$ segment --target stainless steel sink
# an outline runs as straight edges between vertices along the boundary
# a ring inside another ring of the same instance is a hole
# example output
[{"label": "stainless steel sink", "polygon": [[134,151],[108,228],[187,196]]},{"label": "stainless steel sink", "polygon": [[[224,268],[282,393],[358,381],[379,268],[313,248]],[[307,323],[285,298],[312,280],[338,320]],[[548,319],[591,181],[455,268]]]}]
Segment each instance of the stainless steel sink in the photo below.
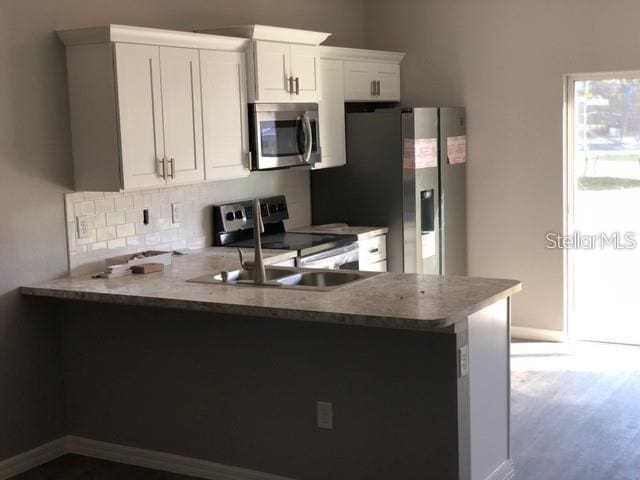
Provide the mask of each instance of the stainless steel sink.
[{"label": "stainless steel sink", "polygon": [[[223,283],[234,284],[238,283],[245,284],[243,283],[253,284],[253,282],[255,277],[253,269],[249,270],[239,270],[224,272],[220,272],[216,274],[210,274],[187,280],[188,282],[213,284],[218,283]],[[297,270],[294,268],[280,267],[265,267],[265,280],[270,281],[290,275],[294,274]]]},{"label": "stainless steel sink", "polygon": [[257,285],[253,282],[254,274],[252,270],[239,270],[206,275],[188,280],[195,283],[220,284],[270,287],[315,291],[329,291],[364,280],[380,274],[380,272],[364,272],[356,271],[334,270],[305,269],[282,267],[265,267],[267,284]]},{"label": "stainless steel sink", "polygon": [[308,271],[299,273],[279,279],[278,282],[284,285],[291,286],[303,286],[319,288],[334,288],[345,284],[354,282],[368,277],[367,273],[363,272],[331,271]]}]

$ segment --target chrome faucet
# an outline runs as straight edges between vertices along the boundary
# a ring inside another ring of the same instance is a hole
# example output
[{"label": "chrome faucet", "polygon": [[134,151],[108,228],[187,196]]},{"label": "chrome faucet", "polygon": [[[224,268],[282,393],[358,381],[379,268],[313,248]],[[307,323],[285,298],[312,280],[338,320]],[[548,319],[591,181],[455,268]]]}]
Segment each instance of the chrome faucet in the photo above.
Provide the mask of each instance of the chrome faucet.
[{"label": "chrome faucet", "polygon": [[264,231],[264,224],[262,220],[260,200],[257,198],[253,200],[252,212],[253,211],[254,248],[254,283],[261,285],[266,282],[266,278],[261,241],[261,235]]},{"label": "chrome faucet", "polygon": [[[243,253],[240,248],[237,249],[242,270],[253,270],[253,281],[255,284],[262,285],[266,283],[266,278],[261,241],[261,235],[264,231],[264,224],[262,220],[260,203],[259,199],[254,199],[252,204],[253,216],[254,246],[254,261],[245,261]],[[222,272],[222,278],[223,282],[226,282],[228,277],[228,272]]]}]

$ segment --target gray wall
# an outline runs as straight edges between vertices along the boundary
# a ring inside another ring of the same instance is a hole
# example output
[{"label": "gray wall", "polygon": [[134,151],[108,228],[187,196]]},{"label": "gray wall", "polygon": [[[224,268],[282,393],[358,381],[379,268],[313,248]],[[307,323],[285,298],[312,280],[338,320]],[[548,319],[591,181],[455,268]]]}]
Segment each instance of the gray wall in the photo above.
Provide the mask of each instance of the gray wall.
[{"label": "gray wall", "polygon": [[116,23],[163,28],[190,29],[229,24],[260,23],[334,32],[328,43],[361,47],[364,40],[364,0],[135,0],[84,1],[0,0],[0,189],[0,374],[0,460],[57,437],[65,431],[61,389],[60,361],[57,327],[46,304],[33,305],[22,300],[16,290],[20,285],[47,280],[66,273],[67,264],[63,194],[73,188],[64,50],[53,32],[57,29]]},{"label": "gray wall", "polygon": [[366,48],[392,49],[409,52],[402,66],[402,99],[409,104],[451,104],[467,106],[470,162],[468,166],[468,234],[470,274],[521,279],[524,284],[524,291],[514,297],[513,321],[518,326],[557,330],[563,329],[563,265],[561,252],[544,250],[544,235],[550,231],[562,232],[563,222],[563,140],[562,135],[563,75],[571,73],[640,69],[637,26],[640,19],[640,4],[634,0],[616,0],[605,2],[594,0],[436,0],[422,1],[400,0],[367,0]]},{"label": "gray wall", "polygon": [[[186,311],[76,302],[63,303],[62,338],[69,432],[82,437],[187,456],[303,480],[458,479],[456,335],[419,332],[211,314]],[[333,430],[319,429],[316,425],[316,401],[333,402]]]}]

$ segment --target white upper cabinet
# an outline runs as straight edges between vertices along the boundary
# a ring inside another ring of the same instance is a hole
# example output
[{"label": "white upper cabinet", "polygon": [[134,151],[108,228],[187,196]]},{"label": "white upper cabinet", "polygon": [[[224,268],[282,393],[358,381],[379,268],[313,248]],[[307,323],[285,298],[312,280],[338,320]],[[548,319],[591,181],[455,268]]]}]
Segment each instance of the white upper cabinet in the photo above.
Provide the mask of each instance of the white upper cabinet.
[{"label": "white upper cabinet", "polygon": [[246,61],[244,53],[201,50],[200,54],[201,68],[204,136],[205,173],[207,181],[241,177],[249,174],[249,153],[247,125],[246,78]]},{"label": "white upper cabinet", "polygon": [[160,47],[160,64],[162,87],[162,111],[164,130],[164,139],[165,149],[164,156],[167,160],[167,179],[169,183],[186,183],[204,180],[202,112],[200,78],[199,51],[195,49]]},{"label": "white upper cabinet", "polygon": [[305,102],[317,102],[322,98],[321,89],[321,81],[319,69],[319,61],[318,48],[314,46],[302,45],[294,45],[290,45],[291,70],[293,89],[292,95],[296,101]]},{"label": "white upper cabinet", "polygon": [[344,102],[400,102],[400,64],[405,55],[404,53],[321,46],[320,55],[322,59],[339,60],[343,62],[344,76]]},{"label": "white upper cabinet", "polygon": [[205,30],[201,32],[225,35],[239,36],[250,39],[252,43],[247,53],[248,83],[248,102],[253,103],[271,103],[275,102],[292,103],[315,103],[321,99],[318,46],[331,34],[325,33],[259,25],[249,25],[247,26],[223,27]]},{"label": "white upper cabinet", "polygon": [[400,101],[400,71],[399,64],[371,62],[349,61],[345,61],[345,96],[347,101],[390,101],[395,102]]},{"label": "white upper cabinet", "polygon": [[344,81],[345,97],[352,101],[369,100],[374,99],[374,83],[372,74],[369,63],[352,61],[344,61]]},{"label": "white upper cabinet", "polygon": [[320,99],[319,76],[317,47],[259,40],[254,42],[255,67],[252,72],[255,89],[253,101],[266,103],[279,102],[316,102]]},{"label": "white upper cabinet", "polygon": [[247,138],[245,60],[245,51],[249,42],[244,39],[132,27],[112,25],[104,27],[59,32],[60,39],[66,44],[75,180],[76,190],[116,191],[181,183],[191,183],[206,180],[218,180],[246,175]]},{"label": "white upper cabinet", "polygon": [[[126,44],[117,44],[115,48],[117,79],[117,92],[122,165],[122,176],[124,180],[123,188],[133,188],[162,185],[166,183],[166,174],[162,172],[167,168],[162,162],[164,155],[164,139],[162,113],[162,99],[160,75],[160,52],[157,46]],[[90,142],[90,138],[85,139],[74,136],[73,141]],[[70,70],[69,75],[71,80],[73,74]],[[116,163],[113,158],[110,163]]]},{"label": "white upper cabinet", "polygon": [[320,50],[320,71],[322,98],[319,104],[319,116],[321,155],[321,161],[313,166],[313,170],[343,166],[347,161],[345,139],[345,102],[392,102],[400,100],[400,70],[399,65],[404,55],[403,53],[385,52],[322,46]]},{"label": "white upper cabinet", "polygon": [[344,69],[342,60],[320,59],[320,73],[323,96],[318,106],[320,127],[321,161],[313,166],[313,170],[341,166],[346,164],[345,125]]},{"label": "white upper cabinet", "polygon": [[255,76],[256,98],[265,99],[262,101],[287,102],[291,100],[291,62],[290,45],[276,42],[257,41],[254,46],[255,58]]},{"label": "white upper cabinet", "polygon": [[400,64],[395,64],[376,63],[372,65],[373,75],[377,82],[377,97],[378,101],[400,101]]}]

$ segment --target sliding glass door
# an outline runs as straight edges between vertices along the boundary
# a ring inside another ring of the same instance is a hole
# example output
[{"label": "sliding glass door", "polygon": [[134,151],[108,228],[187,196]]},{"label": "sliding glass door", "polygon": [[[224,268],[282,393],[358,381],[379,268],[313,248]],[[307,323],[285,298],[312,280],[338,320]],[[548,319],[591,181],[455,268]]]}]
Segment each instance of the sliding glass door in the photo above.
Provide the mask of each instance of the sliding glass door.
[{"label": "sliding glass door", "polygon": [[572,338],[599,341],[640,344],[640,209],[640,74],[630,74],[573,76],[568,78],[567,145],[567,234],[567,297],[569,333]]}]

